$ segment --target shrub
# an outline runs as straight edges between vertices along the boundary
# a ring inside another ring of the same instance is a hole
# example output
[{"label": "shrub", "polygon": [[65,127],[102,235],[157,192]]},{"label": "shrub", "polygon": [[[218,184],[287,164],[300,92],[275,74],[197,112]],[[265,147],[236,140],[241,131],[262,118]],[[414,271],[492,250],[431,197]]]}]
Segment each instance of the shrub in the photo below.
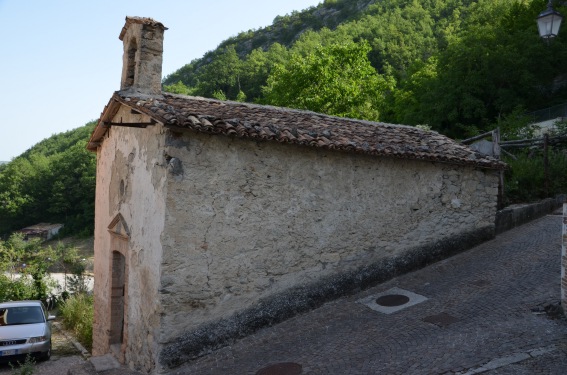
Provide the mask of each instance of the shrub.
[{"label": "shrub", "polygon": [[10,365],[12,369],[12,374],[15,375],[33,375],[35,371],[35,365],[36,363],[33,357],[29,354],[26,357],[25,361],[21,364],[18,360],[17,363],[18,366],[14,366],[11,362]]},{"label": "shrub", "polygon": [[548,157],[549,167],[549,181],[548,192],[545,191],[545,182],[543,156],[541,150],[529,150],[517,153],[517,160],[510,158],[504,158],[510,168],[506,171],[504,188],[506,203],[523,203],[530,202],[557,195],[558,194],[567,192],[567,177],[565,173],[567,169],[567,157],[565,150],[550,148]]},{"label": "shrub", "polygon": [[88,350],[92,350],[92,333],[94,309],[94,300],[91,295],[83,294],[75,294],[68,298],[61,306],[59,311],[62,318],[64,326],[68,329],[72,330],[77,338]]},{"label": "shrub", "polygon": [[31,299],[35,299],[36,293],[33,283],[31,279],[26,277],[18,277],[20,278],[12,277],[0,273],[0,302]]}]

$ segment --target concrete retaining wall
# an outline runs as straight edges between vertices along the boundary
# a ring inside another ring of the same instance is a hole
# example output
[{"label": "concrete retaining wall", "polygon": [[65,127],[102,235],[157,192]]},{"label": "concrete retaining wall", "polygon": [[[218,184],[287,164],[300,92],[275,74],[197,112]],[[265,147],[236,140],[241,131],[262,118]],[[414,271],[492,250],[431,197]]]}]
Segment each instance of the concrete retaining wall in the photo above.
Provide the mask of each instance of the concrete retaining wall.
[{"label": "concrete retaining wall", "polygon": [[496,234],[500,234],[517,226],[521,225],[550,213],[562,205],[567,200],[567,195],[562,194],[552,198],[548,198],[536,203],[511,206],[497,212],[495,224],[495,230]]}]

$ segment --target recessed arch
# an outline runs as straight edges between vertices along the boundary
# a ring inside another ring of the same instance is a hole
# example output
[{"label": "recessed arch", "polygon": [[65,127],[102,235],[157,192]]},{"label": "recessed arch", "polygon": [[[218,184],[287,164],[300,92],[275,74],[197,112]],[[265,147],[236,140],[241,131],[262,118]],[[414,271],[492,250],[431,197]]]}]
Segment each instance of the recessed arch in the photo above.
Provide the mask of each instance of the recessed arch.
[{"label": "recessed arch", "polygon": [[109,303],[110,315],[108,343],[113,354],[123,364],[125,360],[125,355],[128,339],[128,303],[129,257],[129,244],[130,234],[129,227],[123,216],[119,212],[109,224],[108,228],[110,235],[110,254],[108,254],[110,267],[109,272],[110,278],[109,293],[110,299]]},{"label": "recessed arch", "polygon": [[138,44],[135,38],[132,38],[129,43],[127,51],[126,73],[124,83],[124,89],[127,89],[133,86],[135,82],[136,68],[136,56],[138,49]]}]

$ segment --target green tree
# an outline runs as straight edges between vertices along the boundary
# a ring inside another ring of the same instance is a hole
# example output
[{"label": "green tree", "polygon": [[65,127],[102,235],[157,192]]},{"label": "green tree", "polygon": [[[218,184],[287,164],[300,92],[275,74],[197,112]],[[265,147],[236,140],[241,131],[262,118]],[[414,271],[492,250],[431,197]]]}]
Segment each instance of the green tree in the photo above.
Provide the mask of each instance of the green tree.
[{"label": "green tree", "polygon": [[169,85],[164,85],[163,87],[163,91],[173,93],[175,94],[190,95],[192,94],[192,90],[181,81],[177,81],[176,83]]},{"label": "green tree", "polygon": [[0,235],[8,235],[11,231],[42,222],[60,222],[65,224],[65,232],[76,232],[84,231],[86,235],[91,233],[94,225],[94,206],[96,158],[94,154],[86,150],[85,146],[94,126],[94,122],[81,128],[55,135],[39,143],[0,169]]},{"label": "green tree", "polygon": [[198,77],[199,81],[196,88],[196,94],[211,98],[215,92],[222,91],[230,99],[234,99],[241,90],[240,81],[242,62],[236,52],[234,45],[230,45],[222,50],[218,51],[212,61],[203,68]]},{"label": "green tree", "polygon": [[23,234],[15,233],[9,237],[7,241],[0,241],[0,283],[0,299],[6,300],[29,299],[45,299],[48,295],[48,289],[52,284],[47,275],[48,268],[54,264],[57,260],[57,254],[55,250],[50,247],[42,247],[39,239],[34,239],[24,240]]},{"label": "green tree", "polygon": [[432,86],[437,79],[437,74],[438,60],[434,55],[425,61],[416,61],[408,70],[408,74],[406,78],[400,82],[392,97],[392,101],[390,107],[393,113],[391,121],[404,124],[410,124],[414,125],[421,124],[429,124],[430,118],[425,115],[430,109],[434,99],[431,94],[428,88]]},{"label": "green tree", "polygon": [[318,48],[311,54],[305,57],[295,53],[286,64],[276,66],[269,78],[267,85],[264,90],[265,97],[264,102],[269,104],[310,110],[339,116],[373,120],[378,120],[386,96],[394,84],[392,80],[379,75],[371,65],[367,57],[370,48],[367,42],[339,45],[335,44]]},{"label": "green tree", "polygon": [[407,1],[384,2],[375,4],[370,13],[363,16],[359,21],[346,24],[343,31],[355,37],[369,40],[372,48],[370,59],[375,67],[381,71],[387,67],[392,67],[397,72],[399,77],[403,77],[407,68],[417,60],[422,60],[426,59],[438,51],[438,44],[435,32],[435,20],[431,14],[435,11],[433,7],[425,8],[428,4],[417,0]]},{"label": "green tree", "polygon": [[267,80],[274,68],[275,64],[283,64],[287,59],[289,52],[285,47],[278,43],[274,43],[266,52],[259,48],[252,51],[243,62],[240,81],[241,85],[241,91],[245,94],[248,101],[257,102],[261,100],[262,94],[262,87],[266,85]]},{"label": "green tree", "polygon": [[565,56],[564,48],[560,47],[561,40],[547,48],[537,35],[534,19],[534,3],[505,0],[496,1],[480,0],[470,6],[468,17],[461,21],[461,29],[446,37],[447,47],[423,64],[418,64],[410,76],[401,81],[396,94],[396,120],[408,120],[411,124],[428,123],[436,130],[453,137],[465,137],[494,128],[499,120],[514,113],[518,107],[531,108],[547,105],[552,90],[541,90],[546,87],[552,87],[553,78],[562,71],[555,66],[557,57]]}]

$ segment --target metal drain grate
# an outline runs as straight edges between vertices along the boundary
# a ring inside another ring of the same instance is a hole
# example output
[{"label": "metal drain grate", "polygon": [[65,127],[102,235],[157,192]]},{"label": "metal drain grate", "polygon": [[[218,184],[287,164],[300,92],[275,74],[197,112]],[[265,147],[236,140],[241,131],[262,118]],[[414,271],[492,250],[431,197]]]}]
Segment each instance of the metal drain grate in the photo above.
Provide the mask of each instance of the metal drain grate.
[{"label": "metal drain grate", "polygon": [[256,372],[256,375],[298,375],[302,374],[302,366],[299,364],[291,362],[285,362],[283,363],[279,363],[273,364],[263,368]]}]

